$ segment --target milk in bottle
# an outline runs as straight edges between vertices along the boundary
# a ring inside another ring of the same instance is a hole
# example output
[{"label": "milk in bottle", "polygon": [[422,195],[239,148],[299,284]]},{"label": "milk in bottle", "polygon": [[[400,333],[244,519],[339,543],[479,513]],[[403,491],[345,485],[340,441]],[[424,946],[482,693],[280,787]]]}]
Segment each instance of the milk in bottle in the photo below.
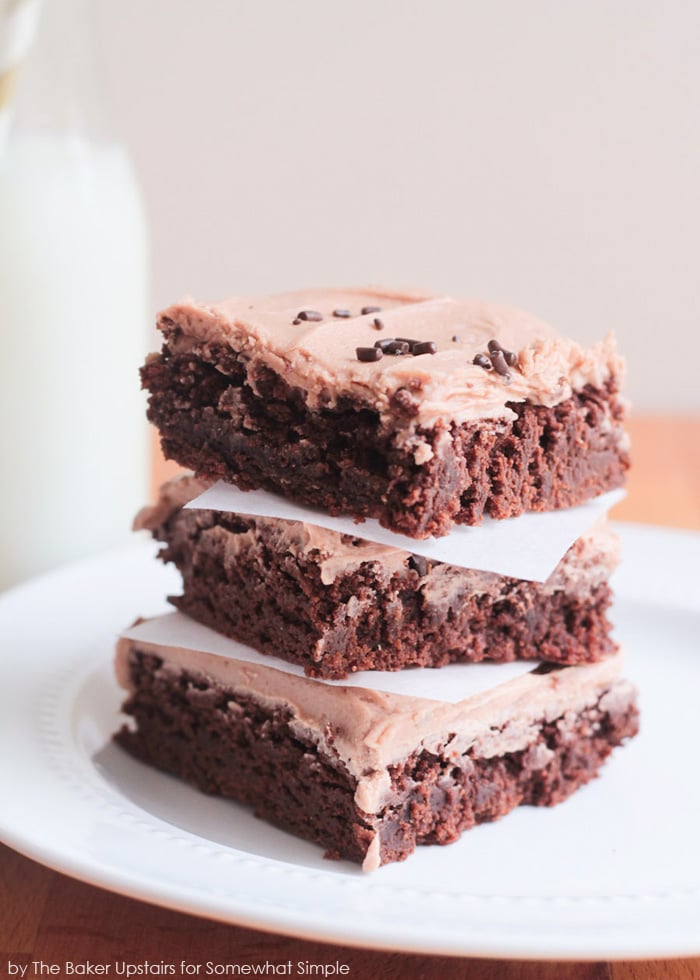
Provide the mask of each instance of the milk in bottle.
[{"label": "milk in bottle", "polygon": [[19,68],[9,135],[0,149],[0,509],[2,529],[0,548],[0,589],[66,561],[85,556],[127,540],[132,517],[147,495],[147,430],[137,371],[147,349],[149,281],[146,228],[141,200],[126,150],[110,133],[90,59],[89,0],[50,0],[40,14],[37,37]]}]

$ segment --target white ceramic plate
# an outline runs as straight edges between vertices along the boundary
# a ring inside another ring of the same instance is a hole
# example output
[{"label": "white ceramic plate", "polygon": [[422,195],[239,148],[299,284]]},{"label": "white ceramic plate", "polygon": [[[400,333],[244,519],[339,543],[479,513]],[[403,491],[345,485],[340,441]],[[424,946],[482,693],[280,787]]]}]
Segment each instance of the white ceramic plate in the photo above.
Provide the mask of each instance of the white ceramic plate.
[{"label": "white ceramic plate", "polygon": [[500,822],[475,828],[451,847],[423,847],[406,862],[366,876],[349,864],[323,861],[319,849],[256,820],[240,805],[207,797],[130,759],[108,741],[118,725],[119,692],[110,674],[114,635],[135,617],[165,610],[163,595],[178,588],[176,575],[153,560],[152,544],[139,541],[122,550],[60,570],[0,597],[0,787],[0,836],[7,844],[58,870],[127,895],[212,918],[310,938],[371,947],[481,956],[596,959],[700,954],[700,788],[698,750],[700,687],[700,535],[621,525],[625,560],[616,578],[618,634],[628,649],[628,672],[641,689],[642,733],[605,766],[602,776],[555,809],[520,808]]}]

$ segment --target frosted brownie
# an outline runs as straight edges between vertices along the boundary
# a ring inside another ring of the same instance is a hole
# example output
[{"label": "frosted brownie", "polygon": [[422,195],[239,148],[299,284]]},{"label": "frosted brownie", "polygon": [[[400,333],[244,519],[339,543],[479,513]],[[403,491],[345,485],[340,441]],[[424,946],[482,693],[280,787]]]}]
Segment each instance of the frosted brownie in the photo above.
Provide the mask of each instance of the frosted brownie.
[{"label": "frosted brownie", "polygon": [[520,804],[554,805],[592,778],[612,749],[638,730],[634,688],[620,677],[620,654],[594,665],[540,668],[454,703],[333,684],[214,654],[121,638],[117,653],[117,675],[128,696],[123,709],[130,718],[115,738],[129,753],[210,793],[252,804],[258,816],[324,847],[327,855],[361,863],[366,870],[406,858],[418,844],[449,844],[474,825],[499,818]]},{"label": "frosted brownie", "polygon": [[341,679],[350,672],[369,669],[394,670],[410,666],[438,667],[453,662],[534,660],[568,664],[600,660],[615,650],[606,613],[612,596],[607,582],[618,561],[618,538],[602,523],[574,543],[545,584],[540,584],[425,560],[406,551],[346,536],[305,523],[183,508],[185,503],[206,489],[207,483],[185,475],[163,485],[157,504],[140,512],[134,527],[148,529],[165,545],[159,557],[176,565],[183,577],[183,595],[169,598],[178,609],[221,633],[304,667],[307,675]]},{"label": "frosted brownie", "polygon": [[540,320],[510,308],[429,295],[372,290],[322,290],[261,297],[238,297],[212,306],[186,300],[162,312],[158,324],[164,338],[162,353],[151,355],[142,371],[143,386],[150,391],[148,416],[160,431],[164,454],[200,474],[227,480],[245,488],[262,487],[332,512],[375,517],[385,526],[417,538],[446,534],[454,523],[476,524],[485,513],[497,518],[575,505],[621,484],[629,461],[619,391],[622,366],[611,337],[587,350],[559,335]]}]

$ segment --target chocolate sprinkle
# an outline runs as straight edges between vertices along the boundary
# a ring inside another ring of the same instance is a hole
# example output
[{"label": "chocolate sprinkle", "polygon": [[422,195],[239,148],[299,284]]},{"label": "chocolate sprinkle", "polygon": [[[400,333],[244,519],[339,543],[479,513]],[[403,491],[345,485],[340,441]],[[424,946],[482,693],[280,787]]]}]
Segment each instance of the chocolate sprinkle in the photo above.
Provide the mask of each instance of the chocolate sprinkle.
[{"label": "chocolate sprinkle", "polygon": [[[510,383],[513,378],[508,368],[514,366],[517,362],[517,355],[513,352],[504,349],[500,343],[495,339],[488,340],[488,347],[491,363],[494,369],[502,376],[505,383]],[[485,355],[477,354],[474,359],[474,363],[486,368],[485,359]]]},{"label": "chocolate sprinkle", "polygon": [[298,319],[304,321],[311,321],[318,322],[323,320],[323,316],[320,312],[313,310],[304,310],[298,313]]},{"label": "chocolate sprinkle", "polygon": [[415,339],[408,338],[402,337],[398,337],[395,339],[399,342],[409,344],[409,352],[413,354],[413,348],[419,341]]},{"label": "chocolate sprinkle", "polygon": [[361,309],[361,315],[368,315],[368,314],[381,312],[381,307],[377,306],[366,306]]},{"label": "chocolate sprinkle", "polygon": [[493,366],[488,356],[482,353],[477,353],[473,359],[473,364],[481,367],[486,370],[491,370]]},{"label": "chocolate sprinkle", "polygon": [[346,309],[336,309],[332,312],[334,317],[343,318],[350,318],[352,315],[350,310]]},{"label": "chocolate sprinkle", "polygon": [[451,339],[453,343],[454,342],[458,342],[460,341],[460,337],[457,335],[453,335]]},{"label": "chocolate sprinkle", "polygon": [[392,338],[384,338],[375,342],[374,346],[382,350],[383,353],[396,356],[408,354],[410,351],[408,342]]},{"label": "chocolate sprinkle", "polygon": [[409,344],[405,342],[397,340],[393,340],[383,348],[384,353],[395,356],[402,356],[409,353]]},{"label": "chocolate sprinkle", "polygon": [[512,376],[509,370],[504,354],[502,350],[493,350],[491,353],[491,361],[495,370],[503,377],[506,382],[510,382],[512,380]]},{"label": "chocolate sprinkle", "polygon": [[437,346],[435,342],[429,341],[422,342],[415,343],[411,351],[414,356],[419,356],[425,354],[437,354]]},{"label": "chocolate sprinkle", "polygon": [[301,323],[303,321],[298,317],[292,321],[293,325],[297,325]]},{"label": "chocolate sprinkle", "polygon": [[383,350],[379,347],[375,346],[373,347],[360,347],[356,348],[356,355],[358,360],[364,362],[372,362],[380,360],[383,356]]},{"label": "chocolate sprinkle", "polygon": [[372,326],[377,330],[381,330],[385,327],[383,321],[379,318],[375,316]]},{"label": "chocolate sprinkle", "polygon": [[416,572],[421,577],[426,576],[428,565],[426,558],[424,556],[411,554],[408,559],[408,567]]}]

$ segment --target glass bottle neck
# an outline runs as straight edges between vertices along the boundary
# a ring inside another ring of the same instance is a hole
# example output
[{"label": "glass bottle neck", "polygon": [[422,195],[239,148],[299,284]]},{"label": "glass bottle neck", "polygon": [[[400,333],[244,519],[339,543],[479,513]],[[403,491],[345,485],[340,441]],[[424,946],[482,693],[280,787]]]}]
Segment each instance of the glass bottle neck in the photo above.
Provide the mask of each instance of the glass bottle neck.
[{"label": "glass bottle neck", "polygon": [[35,38],[24,63],[19,67],[14,109],[14,125],[19,130],[47,131],[86,137],[92,140],[105,140],[112,136],[95,48],[94,3],[89,0],[43,0]]}]

